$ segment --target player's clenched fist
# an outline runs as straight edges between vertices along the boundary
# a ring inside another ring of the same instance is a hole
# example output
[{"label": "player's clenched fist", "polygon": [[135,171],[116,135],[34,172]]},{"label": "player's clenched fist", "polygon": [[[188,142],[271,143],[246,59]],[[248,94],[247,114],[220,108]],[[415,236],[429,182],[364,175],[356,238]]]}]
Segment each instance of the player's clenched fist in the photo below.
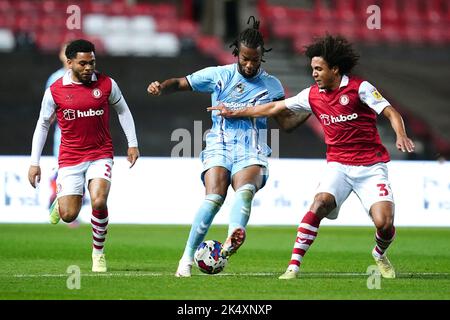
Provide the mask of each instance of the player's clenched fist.
[{"label": "player's clenched fist", "polygon": [[33,188],[36,188],[38,183],[40,182],[41,175],[41,171],[40,166],[37,166],[31,165],[29,169],[28,176],[29,181]]},{"label": "player's clenched fist", "polygon": [[162,87],[160,83],[158,81],[154,81],[149,85],[147,89],[148,93],[154,95],[158,96],[161,95],[162,91]]}]

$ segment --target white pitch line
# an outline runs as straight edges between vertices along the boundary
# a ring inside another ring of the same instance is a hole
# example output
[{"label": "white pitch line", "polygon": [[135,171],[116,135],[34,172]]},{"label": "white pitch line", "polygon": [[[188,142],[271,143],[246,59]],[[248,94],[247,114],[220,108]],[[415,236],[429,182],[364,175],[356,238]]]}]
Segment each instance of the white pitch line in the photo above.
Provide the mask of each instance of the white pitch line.
[{"label": "white pitch line", "polygon": [[[156,277],[164,275],[161,273],[81,273],[82,278],[83,277]],[[20,278],[30,278],[49,277],[49,278],[53,277],[57,278],[58,277],[67,277],[73,274],[69,273],[65,273],[67,274],[21,274],[13,275],[13,277]]]},{"label": "white pitch line", "polygon": [[[340,273],[326,272],[322,273],[318,272],[304,272],[306,273],[299,272],[299,278],[306,277],[324,277],[328,276],[337,277],[360,276],[368,276],[368,273],[352,273],[350,272],[346,273],[344,272]],[[283,273],[221,273],[216,276],[275,276],[280,275]],[[450,276],[450,273],[397,273],[398,276],[403,277],[408,277],[429,276]],[[203,274],[207,277],[209,275]]]},{"label": "white pitch line", "polygon": [[[81,273],[81,277],[150,277],[173,276],[173,273],[147,273],[149,272],[140,273],[106,272],[108,273]],[[308,278],[312,277],[316,278],[325,277],[338,277],[361,276],[368,276],[368,273],[334,273],[330,272],[320,273],[307,273],[300,273],[298,278]],[[220,276],[225,277],[230,276],[237,277],[241,276],[252,277],[273,277],[278,276],[282,273],[220,273],[213,276]],[[11,275],[15,278],[54,278],[69,277],[70,273],[64,274],[21,274]],[[450,273],[436,273],[426,272],[424,273],[397,273],[397,276],[403,278],[413,278],[425,276],[450,276]],[[0,277],[10,277],[10,275],[0,275]],[[201,276],[211,276],[206,274],[197,274]]]}]

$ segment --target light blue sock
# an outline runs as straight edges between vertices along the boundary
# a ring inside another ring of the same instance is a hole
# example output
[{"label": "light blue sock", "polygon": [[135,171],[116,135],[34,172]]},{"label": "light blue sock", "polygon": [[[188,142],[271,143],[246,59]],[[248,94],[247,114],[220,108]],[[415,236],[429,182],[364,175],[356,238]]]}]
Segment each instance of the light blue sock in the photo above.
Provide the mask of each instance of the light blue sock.
[{"label": "light blue sock", "polygon": [[192,261],[194,256],[195,251],[199,245],[204,239],[207,232],[216,214],[222,206],[224,200],[223,197],[217,194],[207,194],[202,204],[197,213],[193,222],[183,255],[182,259]]},{"label": "light blue sock", "polygon": [[236,190],[234,202],[233,202],[230,215],[230,219],[228,233],[228,237],[237,227],[242,227],[245,229],[247,224],[249,220],[251,210],[251,206],[253,198],[256,192],[256,187],[251,184],[245,184]]}]

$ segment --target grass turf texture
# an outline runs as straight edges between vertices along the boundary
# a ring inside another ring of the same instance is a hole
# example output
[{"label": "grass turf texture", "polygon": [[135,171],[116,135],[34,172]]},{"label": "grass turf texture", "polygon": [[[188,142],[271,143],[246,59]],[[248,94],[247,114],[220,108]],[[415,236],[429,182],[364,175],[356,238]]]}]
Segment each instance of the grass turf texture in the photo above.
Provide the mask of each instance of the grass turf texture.
[{"label": "grass turf texture", "polygon": [[[397,237],[389,252],[389,257],[397,270],[397,279],[381,279],[381,288],[369,290],[367,286],[368,278],[367,267],[375,264],[370,254],[374,244],[374,229],[363,227],[320,227],[318,238],[306,255],[298,279],[288,281],[277,279],[285,270],[290,257],[297,227],[248,227],[246,244],[230,260],[224,271],[217,275],[204,275],[194,267],[192,278],[179,278],[173,277],[189,231],[189,226],[121,225],[110,225],[106,242],[108,273],[98,274],[91,272],[91,229],[88,224],[72,230],[62,223],[57,226],[0,224],[0,299],[142,299],[199,300],[207,299],[270,300],[357,299],[435,299],[450,299],[450,252],[449,248],[450,228],[397,228]],[[81,271],[80,289],[69,290],[66,283],[69,275],[66,271],[70,265],[77,265]],[[226,226],[213,226],[205,239],[225,240]]]}]

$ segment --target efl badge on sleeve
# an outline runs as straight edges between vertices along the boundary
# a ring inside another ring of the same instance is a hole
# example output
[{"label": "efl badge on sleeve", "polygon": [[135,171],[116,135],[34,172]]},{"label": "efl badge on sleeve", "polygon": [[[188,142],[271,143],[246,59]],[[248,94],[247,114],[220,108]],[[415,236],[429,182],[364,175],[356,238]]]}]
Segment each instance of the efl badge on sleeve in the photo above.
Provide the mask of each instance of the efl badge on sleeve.
[{"label": "efl badge on sleeve", "polygon": [[372,92],[372,94],[376,100],[382,100],[383,98],[383,96],[376,90]]}]

